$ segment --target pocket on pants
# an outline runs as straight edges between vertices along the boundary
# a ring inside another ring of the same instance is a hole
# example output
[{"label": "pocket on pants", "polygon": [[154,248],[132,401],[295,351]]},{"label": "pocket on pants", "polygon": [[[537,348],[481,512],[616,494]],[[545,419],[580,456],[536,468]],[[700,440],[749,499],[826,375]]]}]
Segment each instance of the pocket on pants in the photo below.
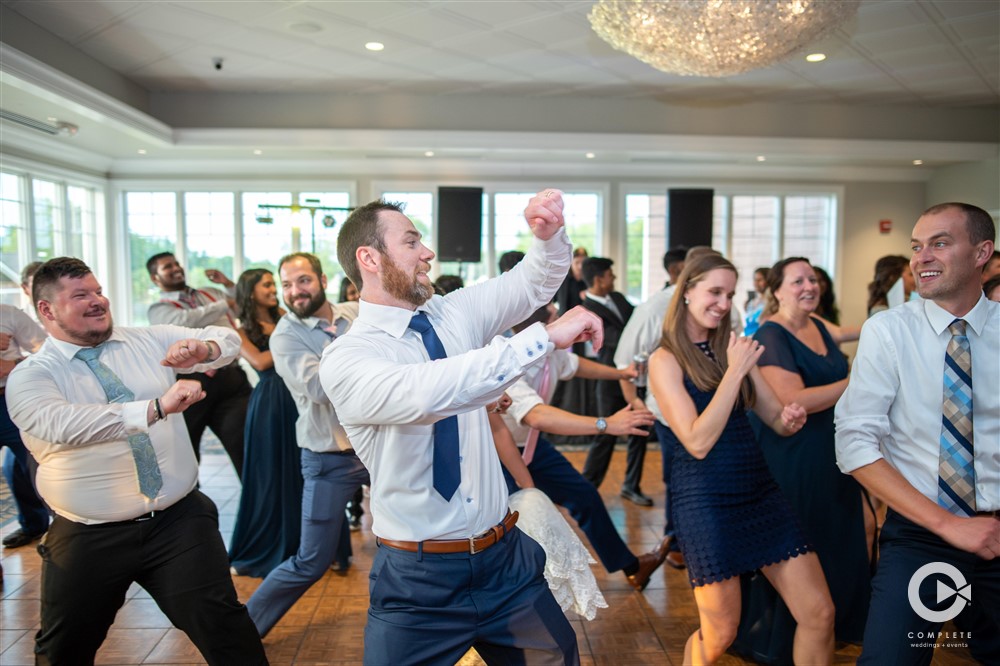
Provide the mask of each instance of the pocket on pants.
[{"label": "pocket on pants", "polygon": [[336,495],[335,490],[330,482],[322,477],[307,477],[304,482],[303,491],[303,517],[307,520],[315,522],[323,522],[330,521],[335,515],[334,499]]}]

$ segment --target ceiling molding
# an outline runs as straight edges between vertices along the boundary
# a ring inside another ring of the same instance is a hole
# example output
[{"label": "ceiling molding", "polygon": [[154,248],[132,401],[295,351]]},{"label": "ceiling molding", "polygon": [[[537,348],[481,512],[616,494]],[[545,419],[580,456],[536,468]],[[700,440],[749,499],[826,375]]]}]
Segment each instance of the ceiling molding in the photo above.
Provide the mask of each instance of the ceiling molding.
[{"label": "ceiling molding", "polygon": [[53,103],[70,106],[73,111],[97,121],[113,123],[128,134],[161,145],[173,144],[173,131],[170,126],[8,45],[0,41],[0,81],[33,94],[50,99]]}]

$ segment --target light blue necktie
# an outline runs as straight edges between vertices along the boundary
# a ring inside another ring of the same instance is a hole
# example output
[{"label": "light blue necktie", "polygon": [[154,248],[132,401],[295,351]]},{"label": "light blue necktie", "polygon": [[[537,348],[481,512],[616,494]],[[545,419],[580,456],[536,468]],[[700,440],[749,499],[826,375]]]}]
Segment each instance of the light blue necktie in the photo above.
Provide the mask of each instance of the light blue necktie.
[{"label": "light blue necktie", "polygon": [[[162,487],[162,479],[154,448],[147,434],[142,433],[127,436],[136,467],[140,492],[148,498],[154,499]],[[111,369],[99,360],[103,348],[99,347],[80,349],[75,356],[86,363],[89,369],[95,374],[105,393],[109,403],[123,403],[135,400],[134,394]]]},{"label": "light blue necktie", "polygon": [[948,345],[945,357],[942,428],[940,443],[938,493],[938,504],[953,513],[971,517],[976,511],[974,456],[972,377],[971,348],[966,332],[966,321],[957,318],[949,327],[952,337]]},{"label": "light blue necktie", "polygon": [[[433,469],[433,487],[445,500],[450,501],[460,483],[461,477],[459,455],[459,437],[457,416],[453,415],[437,421],[434,426]],[[446,350],[424,312],[414,314],[408,327],[421,335],[422,341],[431,359],[435,360],[447,358]]]}]

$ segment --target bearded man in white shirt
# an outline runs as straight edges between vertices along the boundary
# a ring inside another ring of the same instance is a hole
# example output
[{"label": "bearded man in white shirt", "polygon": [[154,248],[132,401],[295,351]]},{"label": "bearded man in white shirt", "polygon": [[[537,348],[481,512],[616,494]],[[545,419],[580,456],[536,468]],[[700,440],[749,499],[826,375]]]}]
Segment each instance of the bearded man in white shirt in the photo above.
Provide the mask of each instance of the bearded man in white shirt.
[{"label": "bearded man in white shirt", "polygon": [[879,559],[860,664],[929,664],[942,623],[952,618],[961,635],[948,637],[945,643],[968,643],[973,656],[985,663],[1000,663],[1000,519],[1000,305],[984,298],[979,277],[993,250],[996,228],[988,212],[966,203],[949,203],[931,207],[919,218],[912,232],[910,264],[921,299],[872,316],[864,325],[848,388],[836,406],[836,444],[838,465],[890,506],[881,534]]},{"label": "bearded man in white shirt", "polygon": [[114,329],[108,300],[90,269],[76,258],[56,258],[45,263],[34,276],[33,295],[42,324],[50,336],[39,351],[17,366],[8,380],[8,407],[28,449],[38,462],[37,490],[57,515],[38,549],[42,559],[41,626],[36,636],[36,661],[40,664],[92,663],[133,581],[144,587],[175,626],[186,632],[209,664],[267,664],[266,656],[247,610],[238,600],[228,569],[228,556],[218,529],[218,512],[212,501],[197,490],[198,468],[180,412],[204,397],[199,382],[174,377],[175,370],[202,371],[229,363],[239,352],[240,340],[235,331],[217,327],[191,329],[174,326]]},{"label": "bearded man in white shirt", "polygon": [[340,263],[361,292],[360,313],[351,330],[328,346],[321,363],[320,378],[358,455],[371,474],[372,530],[380,540],[370,576],[371,595],[364,654],[365,664],[454,664],[473,645],[487,663],[580,663],[574,631],[552,595],[543,576],[545,552],[515,527],[516,515],[507,511],[507,490],[484,407],[553,348],[592,338],[599,349],[602,338],[599,318],[577,307],[549,326],[538,323],[509,338],[498,335],[551,300],[570,267],[570,244],[565,235],[561,192],[548,189],[532,198],[524,213],[535,237],[525,259],[509,272],[489,281],[435,298],[428,273],[433,255],[398,205],[377,201],[355,210],[342,227],[337,243]]}]

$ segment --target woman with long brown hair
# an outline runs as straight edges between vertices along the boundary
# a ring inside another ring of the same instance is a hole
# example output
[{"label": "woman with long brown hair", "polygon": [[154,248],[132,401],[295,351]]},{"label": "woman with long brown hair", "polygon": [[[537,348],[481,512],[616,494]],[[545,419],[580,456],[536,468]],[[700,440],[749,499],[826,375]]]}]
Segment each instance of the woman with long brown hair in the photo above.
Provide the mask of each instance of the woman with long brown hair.
[{"label": "woman with long brown hair", "polygon": [[760,570],[776,586],[798,622],[794,655],[797,663],[829,664],[833,654],[833,606],[818,560],[805,539],[791,509],[770,474],[754,438],[746,413],[750,408],[775,430],[790,435],[805,423],[805,409],[794,403],[783,406],[755,368],[763,349],[754,339],[736,337],[731,328],[729,315],[737,279],[736,267],[719,255],[703,255],[687,263],[665,319],[662,345],[649,359],[649,375],[655,396],[669,426],[668,441],[660,445],[672,447],[674,455],[670,482],[676,535],[686,560],[701,623],[685,644],[684,664],[715,663],[735,638],[741,610],[740,574]]},{"label": "woman with long brown hair", "polygon": [[915,281],[909,263],[909,259],[901,255],[888,255],[878,259],[875,265],[873,281],[868,285],[869,296],[867,304],[868,316],[889,308],[888,293],[898,280],[903,280],[904,301],[908,300],[911,293],[915,288]]},{"label": "woman with long brown hair", "polygon": [[249,269],[240,276],[236,289],[236,296],[242,343],[241,354],[258,373],[259,379],[249,400],[244,435],[245,446],[242,493],[230,547],[231,566],[240,575],[264,577],[275,567],[297,551],[300,538],[300,519],[303,482],[295,431],[297,408],[281,377],[276,374],[269,349],[269,338],[284,311],[279,306],[273,273],[265,269]]}]

